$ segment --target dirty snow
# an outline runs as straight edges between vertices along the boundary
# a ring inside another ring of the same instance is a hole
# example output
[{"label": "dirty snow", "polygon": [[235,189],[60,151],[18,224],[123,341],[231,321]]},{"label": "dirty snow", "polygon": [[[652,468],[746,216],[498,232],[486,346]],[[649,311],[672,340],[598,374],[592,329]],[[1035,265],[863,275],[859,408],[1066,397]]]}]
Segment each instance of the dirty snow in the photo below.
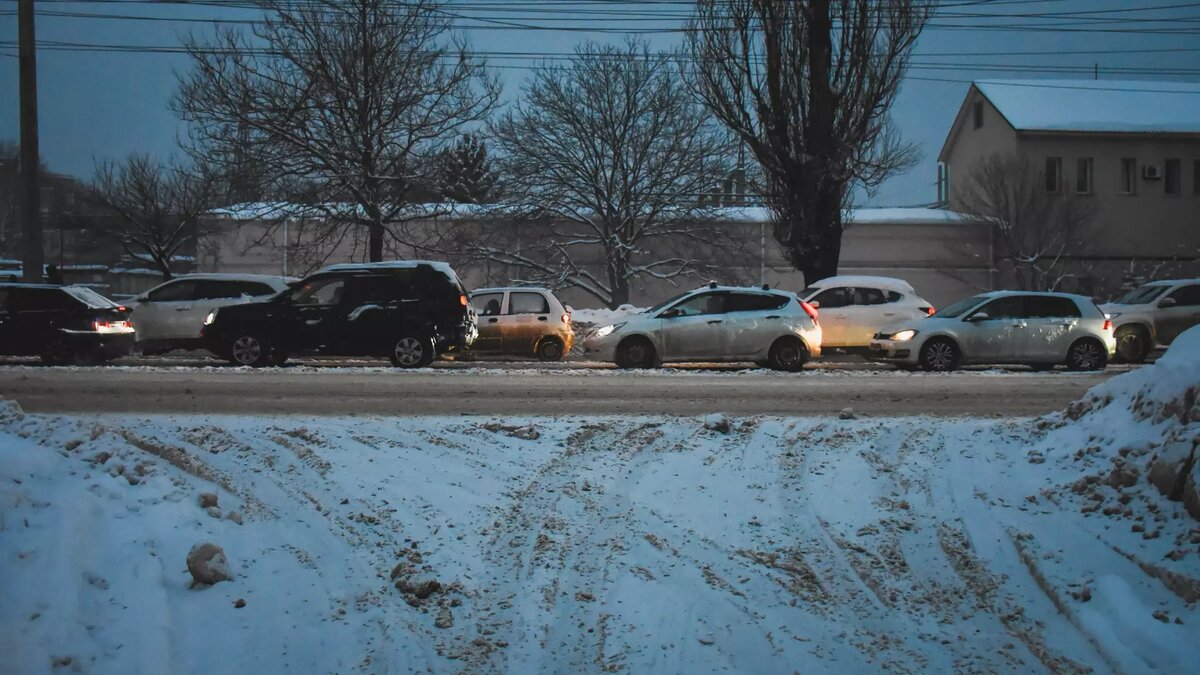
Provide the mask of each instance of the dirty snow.
[{"label": "dirty snow", "polygon": [[[1122,448],[1161,445],[1165,434],[1195,437],[1198,407],[1180,419],[1178,397],[1200,382],[1200,328],[1179,339],[1160,363],[1108,381],[1067,412],[1037,420],[830,419],[722,416],[706,418],[343,418],[309,422],[287,418],[194,416],[82,418],[24,415],[11,402],[0,410],[0,648],[12,672],[45,672],[57,663],[88,672],[729,672],[1188,672],[1199,661],[1196,598],[1187,595],[1200,578],[1200,529],[1184,508],[1144,482],[1113,488],[1105,476]],[[190,589],[186,553],[204,541],[223,547],[234,579]],[[220,506],[201,509],[199,495],[217,493]]]}]

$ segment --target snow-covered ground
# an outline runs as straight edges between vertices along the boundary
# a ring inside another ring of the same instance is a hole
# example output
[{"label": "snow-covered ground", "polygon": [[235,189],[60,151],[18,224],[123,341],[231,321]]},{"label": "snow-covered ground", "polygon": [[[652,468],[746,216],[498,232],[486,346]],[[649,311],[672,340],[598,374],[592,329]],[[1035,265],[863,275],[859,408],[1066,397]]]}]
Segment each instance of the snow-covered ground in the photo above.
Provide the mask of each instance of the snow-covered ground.
[{"label": "snow-covered ground", "polygon": [[[0,651],[11,672],[287,672],[863,672],[1193,672],[1200,661],[1200,528],[1187,503],[1170,501],[1146,480],[1157,456],[1174,457],[1200,440],[1200,328],[1185,334],[1158,364],[1112,379],[1067,411],[1038,420],[604,417],[501,419],[462,417],[417,418],[107,417],[100,419],[25,415],[11,402],[0,410]],[[191,589],[186,553],[202,541],[223,546],[236,578]],[[201,493],[217,494],[219,507],[201,508]]]}]

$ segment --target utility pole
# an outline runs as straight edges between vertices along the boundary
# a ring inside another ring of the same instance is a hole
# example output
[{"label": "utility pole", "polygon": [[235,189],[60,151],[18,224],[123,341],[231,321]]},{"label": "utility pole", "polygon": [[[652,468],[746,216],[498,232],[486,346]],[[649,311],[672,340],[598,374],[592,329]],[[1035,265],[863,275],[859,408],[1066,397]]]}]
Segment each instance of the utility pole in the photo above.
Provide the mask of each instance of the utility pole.
[{"label": "utility pole", "polygon": [[34,15],[34,0],[18,0],[20,127],[21,216],[23,223],[23,277],[25,281],[37,283],[43,280],[43,233],[41,219],[39,176],[39,161],[36,53]]}]

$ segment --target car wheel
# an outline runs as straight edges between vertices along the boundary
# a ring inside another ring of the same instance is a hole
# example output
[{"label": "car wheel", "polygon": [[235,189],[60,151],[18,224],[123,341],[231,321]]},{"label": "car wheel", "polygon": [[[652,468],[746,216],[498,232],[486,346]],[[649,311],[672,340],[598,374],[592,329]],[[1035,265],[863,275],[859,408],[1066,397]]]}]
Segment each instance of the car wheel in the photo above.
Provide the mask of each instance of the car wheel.
[{"label": "car wheel", "polygon": [[404,368],[419,368],[428,366],[434,359],[434,350],[432,340],[414,333],[401,335],[393,344],[390,357],[394,366]]},{"label": "car wheel", "polygon": [[647,339],[639,337],[627,339],[619,345],[616,355],[616,364],[621,368],[653,368],[656,362],[656,354],[653,346]]},{"label": "car wheel", "polygon": [[771,347],[769,351],[769,365],[772,369],[789,372],[797,372],[801,370],[808,359],[809,353],[807,348],[802,341],[794,337],[784,337],[777,340]]},{"label": "car wheel", "polygon": [[537,354],[539,358],[544,361],[561,361],[564,357],[563,343],[558,338],[546,338],[538,345]]},{"label": "car wheel", "polygon": [[1085,338],[1077,341],[1069,349],[1066,362],[1069,369],[1073,371],[1088,371],[1103,370],[1107,365],[1107,354],[1102,344],[1097,340]]},{"label": "car wheel", "polygon": [[1144,327],[1131,325],[1118,328],[1115,334],[1117,346],[1117,355],[1120,361],[1131,363],[1143,363],[1151,350],[1151,341],[1149,333]]},{"label": "car wheel", "polygon": [[66,342],[60,339],[53,339],[46,347],[40,356],[43,363],[50,365],[69,365],[76,362],[78,355]]},{"label": "car wheel", "polygon": [[228,358],[233,364],[241,366],[260,367],[271,364],[271,351],[262,339],[256,335],[246,334],[233,339],[228,350]]},{"label": "car wheel", "polygon": [[933,372],[945,372],[952,371],[958,368],[961,362],[961,354],[959,349],[953,341],[945,338],[934,338],[925,343],[920,352],[920,362],[925,370]]}]

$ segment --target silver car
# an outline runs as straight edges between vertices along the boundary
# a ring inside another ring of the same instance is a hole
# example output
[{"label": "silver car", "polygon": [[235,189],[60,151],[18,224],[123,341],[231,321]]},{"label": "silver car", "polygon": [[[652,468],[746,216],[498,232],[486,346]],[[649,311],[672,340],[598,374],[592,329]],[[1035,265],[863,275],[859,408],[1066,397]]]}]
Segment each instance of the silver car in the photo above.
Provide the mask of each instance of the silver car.
[{"label": "silver car", "polygon": [[1065,294],[1001,291],[977,295],[952,304],[928,318],[899,324],[876,335],[869,348],[876,358],[909,367],[921,366],[930,371],[951,371],[966,363],[1007,364],[1027,364],[1041,370],[1063,363],[1073,370],[1102,370],[1115,352],[1116,346],[1111,323],[1089,297]]},{"label": "silver car", "polygon": [[1151,282],[1131,291],[1116,301],[1099,307],[1113,320],[1119,357],[1125,362],[1141,363],[1155,347],[1168,347],[1176,337],[1189,328],[1200,323],[1200,279],[1168,280]]},{"label": "silver car", "polygon": [[241,303],[265,300],[287,289],[290,277],[250,274],[217,274],[199,273],[177,277],[151,289],[137,298],[132,305],[131,319],[136,332],[137,349],[147,354],[159,353],[178,348],[189,349],[202,348],[201,333],[206,316],[215,309]]},{"label": "silver car", "polygon": [[922,319],[934,313],[932,304],[920,297],[909,283],[904,280],[886,277],[855,275],[843,275],[823,279],[802,291],[800,297],[820,311],[824,349],[865,350],[878,331],[899,321]]},{"label": "silver car", "polygon": [[584,339],[584,355],[590,358],[614,362],[621,368],[646,368],[669,362],[751,361],[780,370],[799,371],[808,359],[821,354],[821,331],[815,310],[800,301],[795,294],[763,288],[723,287],[714,284],[685,293],[621,322],[599,328]]}]

